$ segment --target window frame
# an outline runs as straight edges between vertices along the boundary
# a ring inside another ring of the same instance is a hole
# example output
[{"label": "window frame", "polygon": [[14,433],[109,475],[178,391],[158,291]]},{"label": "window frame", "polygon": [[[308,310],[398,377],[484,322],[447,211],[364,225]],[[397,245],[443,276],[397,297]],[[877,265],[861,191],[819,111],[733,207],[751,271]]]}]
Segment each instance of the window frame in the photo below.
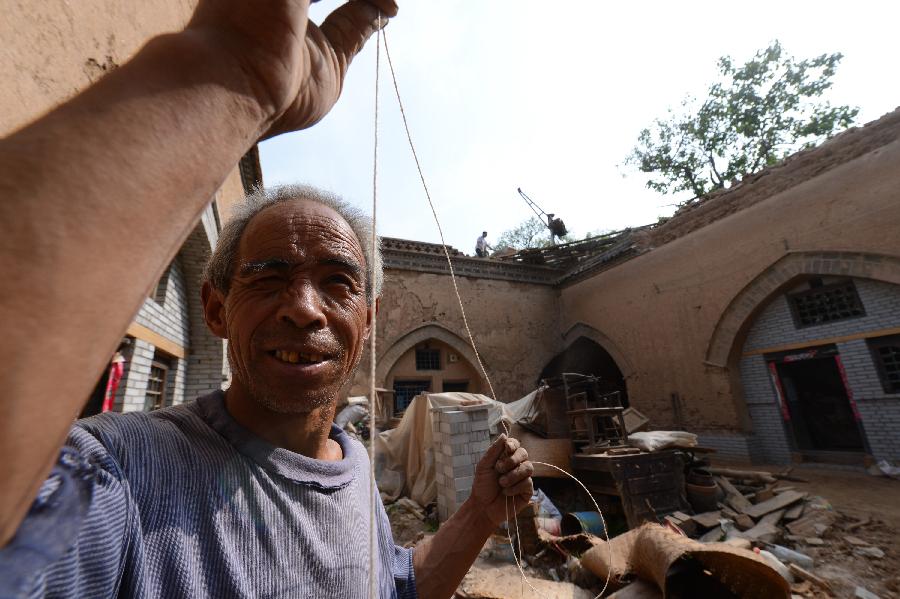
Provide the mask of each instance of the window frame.
[{"label": "window frame", "polygon": [[[440,348],[422,347],[418,347],[414,350],[415,352],[414,359],[416,371],[442,371],[442,366],[441,352]],[[428,352],[430,355],[427,360],[429,366],[425,367],[420,367],[420,353]],[[432,367],[430,366],[436,363],[436,367]]]},{"label": "window frame", "polygon": [[[800,329],[826,325],[839,322],[865,317],[866,313],[865,307],[856,285],[852,278],[849,278],[827,284],[821,285],[801,291],[787,293],[786,297],[795,328]],[[797,300],[802,298],[821,294],[831,289],[835,289],[848,286],[851,288],[860,312],[859,314],[830,319],[819,322],[804,323],[797,304]]]},{"label": "window frame", "polygon": [[[402,414],[410,404],[413,398],[417,395],[423,392],[432,392],[431,390],[433,383],[432,378],[413,379],[415,378],[402,378],[396,379],[392,382],[393,399],[392,404],[393,414],[396,416]],[[425,388],[416,393],[409,398],[410,402],[403,409],[399,409],[397,401],[400,395],[397,390],[398,384],[413,384],[414,382],[418,386],[425,385]]]},{"label": "window frame", "polygon": [[[900,335],[888,335],[884,336],[876,337],[866,339],[882,388],[885,394],[894,395],[900,395],[900,374],[895,382],[891,380],[891,374],[887,371],[885,362],[880,350],[886,347],[894,347],[898,348],[897,356],[900,356]],[[900,364],[900,358],[898,358],[898,364]]]},{"label": "window frame", "polygon": [[[171,366],[155,358],[151,363],[150,372],[148,375],[147,388],[145,392],[145,411],[152,411],[163,408],[168,406],[168,383],[169,373]],[[160,386],[159,391],[151,391],[150,386],[151,381],[158,381],[160,382]],[[162,379],[154,378],[154,369],[162,370]],[[151,403],[150,396],[155,396],[156,400]]]}]

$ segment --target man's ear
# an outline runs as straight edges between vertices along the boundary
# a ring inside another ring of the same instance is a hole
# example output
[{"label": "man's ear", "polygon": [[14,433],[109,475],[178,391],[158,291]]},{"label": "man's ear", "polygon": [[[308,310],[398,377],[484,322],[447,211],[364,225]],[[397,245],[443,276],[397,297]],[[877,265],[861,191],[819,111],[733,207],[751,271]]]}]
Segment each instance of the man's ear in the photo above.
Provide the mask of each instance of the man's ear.
[{"label": "man's ear", "polygon": [[209,281],[204,281],[201,291],[201,298],[203,309],[205,322],[212,333],[223,339],[227,339],[227,329],[225,319],[225,298],[223,294],[212,286]]}]

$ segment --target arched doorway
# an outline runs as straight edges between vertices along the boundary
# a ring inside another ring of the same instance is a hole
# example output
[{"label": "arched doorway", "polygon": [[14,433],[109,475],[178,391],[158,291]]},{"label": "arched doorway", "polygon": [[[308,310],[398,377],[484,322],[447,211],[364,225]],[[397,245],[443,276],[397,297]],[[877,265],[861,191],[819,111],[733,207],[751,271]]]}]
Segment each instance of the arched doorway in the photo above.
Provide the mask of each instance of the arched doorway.
[{"label": "arched doorway", "polygon": [[629,406],[625,379],[619,366],[610,354],[600,344],[589,338],[581,336],[568,346],[568,348],[551,359],[541,372],[539,381],[566,373],[577,373],[596,376],[600,379],[600,390],[604,393],[620,392],[624,408]]},{"label": "arched doorway", "polygon": [[[379,357],[375,379],[393,393],[392,406],[393,415],[400,415],[414,395],[422,391],[437,392],[458,392],[485,393],[487,387],[477,365],[477,359],[471,347],[464,340],[444,326],[434,323],[429,323],[416,327],[397,338]],[[484,362],[487,357],[481,356]]]},{"label": "arched doorway", "polygon": [[417,343],[405,351],[393,364],[387,374],[385,381],[387,388],[393,392],[393,416],[401,414],[417,394],[424,392],[456,392],[483,393],[481,379],[475,366],[453,346],[435,338],[428,338]]},{"label": "arched doorway", "polygon": [[894,442],[899,428],[893,425],[900,413],[900,323],[895,306],[900,305],[900,277],[892,266],[900,265],[895,258],[858,254],[820,254],[820,261],[801,261],[799,256],[787,256],[758,276],[728,306],[710,343],[707,364],[727,362],[734,378],[733,396],[742,399],[752,424],[751,459],[767,463],[786,463],[798,460],[863,465],[871,454],[875,459],[895,459],[900,455]]}]

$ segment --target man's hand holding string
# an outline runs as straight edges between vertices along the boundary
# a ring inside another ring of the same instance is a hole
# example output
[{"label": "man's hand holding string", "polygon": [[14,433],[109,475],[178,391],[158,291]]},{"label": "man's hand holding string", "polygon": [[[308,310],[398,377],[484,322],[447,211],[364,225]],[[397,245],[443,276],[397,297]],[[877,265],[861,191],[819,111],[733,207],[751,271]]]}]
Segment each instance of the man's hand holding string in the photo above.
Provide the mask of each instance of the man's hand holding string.
[{"label": "man's hand holding string", "polygon": [[477,464],[470,496],[447,522],[443,523],[435,536],[416,546],[413,557],[419,596],[438,599],[451,597],[488,538],[507,517],[511,518],[529,502],[533,491],[532,473],[533,467],[525,450],[516,439],[501,434]]},{"label": "man's hand holding string", "polygon": [[520,511],[530,501],[533,491],[532,475],[534,470],[532,463],[528,459],[528,455],[517,439],[502,435],[492,444],[477,465],[471,495],[471,499],[495,527],[502,523]]}]

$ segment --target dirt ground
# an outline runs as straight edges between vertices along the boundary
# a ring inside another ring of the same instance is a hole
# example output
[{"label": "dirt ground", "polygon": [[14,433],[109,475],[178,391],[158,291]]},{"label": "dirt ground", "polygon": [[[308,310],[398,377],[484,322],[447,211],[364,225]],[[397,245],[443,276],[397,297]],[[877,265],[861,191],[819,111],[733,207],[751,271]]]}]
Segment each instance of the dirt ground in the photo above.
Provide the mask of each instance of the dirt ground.
[{"label": "dirt ground", "polygon": [[[835,525],[823,535],[824,545],[820,547],[804,546],[799,548],[815,559],[814,573],[829,581],[833,588],[835,597],[853,597],[856,586],[860,586],[884,599],[900,599],[900,495],[900,481],[884,477],[875,477],[860,471],[798,465],[790,473],[809,482],[786,482],[782,484],[825,498],[840,515]],[[856,537],[884,551],[884,558],[866,557],[855,553],[855,547],[846,541],[847,536]],[[784,471],[781,467],[767,467],[728,464],[729,466],[774,472]],[[866,523],[854,526],[861,521]],[[818,596],[810,593],[808,597]]]}]

